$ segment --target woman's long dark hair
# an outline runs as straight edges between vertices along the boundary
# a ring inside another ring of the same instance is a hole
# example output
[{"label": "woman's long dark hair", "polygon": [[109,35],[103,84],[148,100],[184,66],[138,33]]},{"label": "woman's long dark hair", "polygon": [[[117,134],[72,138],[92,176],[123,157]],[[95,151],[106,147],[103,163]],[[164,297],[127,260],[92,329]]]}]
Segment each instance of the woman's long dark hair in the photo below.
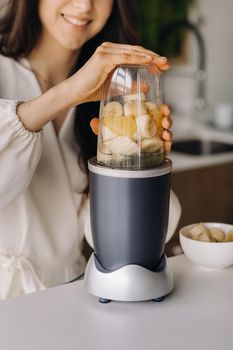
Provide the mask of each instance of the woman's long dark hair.
[{"label": "woman's long dark hair", "polygon": [[[27,56],[36,45],[41,31],[41,25],[38,13],[38,0],[8,0],[7,7],[0,21],[0,53],[6,56],[16,59]],[[115,0],[113,6],[112,12],[105,26],[100,33],[90,40],[82,47],[78,60],[73,68],[72,73],[80,68],[91,56],[99,45],[105,41],[110,41],[118,43],[123,43],[134,44],[138,43],[137,27],[138,21],[137,16],[138,12],[136,0]],[[74,131],[77,142],[80,148],[80,164],[84,163],[87,170],[87,160],[96,154],[96,137],[91,130],[89,124],[91,119],[98,116],[99,110],[99,103],[95,102],[79,105],[76,109],[76,116],[74,126]]]}]

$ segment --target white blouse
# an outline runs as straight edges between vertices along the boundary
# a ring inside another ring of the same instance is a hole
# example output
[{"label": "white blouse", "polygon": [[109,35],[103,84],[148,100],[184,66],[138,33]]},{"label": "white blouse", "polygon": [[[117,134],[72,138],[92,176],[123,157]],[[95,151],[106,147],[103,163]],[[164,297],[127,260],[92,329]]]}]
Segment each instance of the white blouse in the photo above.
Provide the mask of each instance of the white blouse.
[{"label": "white blouse", "polygon": [[19,63],[12,59],[0,55],[0,219],[0,299],[26,293],[67,282],[79,276],[84,271],[85,261],[81,253],[87,204],[87,197],[83,192],[87,184],[87,176],[80,168],[78,164],[78,148],[73,135],[74,112],[70,111],[57,137],[52,123],[48,123],[41,132],[36,133],[26,130],[16,114],[17,100],[29,100],[41,94],[41,90],[34,74],[29,68],[28,62],[24,60]]},{"label": "white blouse", "polygon": [[[75,141],[73,132],[74,110],[70,111],[57,137],[52,122],[48,123],[41,132],[31,132],[26,130],[16,114],[16,108],[18,101],[24,101],[32,99],[41,94],[39,84],[26,59],[21,60],[20,63],[10,58],[0,56],[0,299],[16,296],[23,293],[28,293],[71,281],[84,272],[85,260],[81,253],[84,231],[88,242],[92,245],[87,194],[82,194],[88,182],[86,174],[82,171],[78,163],[78,147]],[[168,240],[174,231],[180,215],[180,207],[176,197],[172,193],[170,207],[171,213],[170,218]]]}]

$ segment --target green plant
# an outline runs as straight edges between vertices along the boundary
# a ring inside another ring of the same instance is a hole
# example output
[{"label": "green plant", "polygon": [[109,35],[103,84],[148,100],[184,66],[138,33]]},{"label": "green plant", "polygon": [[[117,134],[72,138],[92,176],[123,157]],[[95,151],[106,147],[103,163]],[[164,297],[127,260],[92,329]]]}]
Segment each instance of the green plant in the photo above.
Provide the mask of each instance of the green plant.
[{"label": "green plant", "polygon": [[185,34],[185,30],[181,28],[171,32],[166,38],[166,40],[163,39],[163,33],[170,24],[175,21],[187,20],[189,7],[193,4],[195,0],[142,0],[139,2],[140,10],[140,27],[141,37],[143,45],[160,54],[170,57],[180,56],[183,39]]}]

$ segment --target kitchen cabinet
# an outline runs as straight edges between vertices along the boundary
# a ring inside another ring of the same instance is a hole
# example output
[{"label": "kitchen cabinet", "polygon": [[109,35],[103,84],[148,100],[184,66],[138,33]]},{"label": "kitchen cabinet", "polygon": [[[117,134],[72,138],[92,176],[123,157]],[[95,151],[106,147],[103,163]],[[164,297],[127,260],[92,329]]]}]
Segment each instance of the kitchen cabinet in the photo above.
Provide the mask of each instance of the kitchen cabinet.
[{"label": "kitchen cabinet", "polygon": [[173,237],[166,247],[166,252],[168,256],[174,255],[175,250],[174,248],[179,245],[179,230],[182,226],[198,222],[203,222],[207,221],[212,222],[221,222],[233,224],[233,162],[228,163],[182,171],[172,173],[171,180],[171,184],[172,188],[179,198],[182,208],[182,215],[176,231]]}]

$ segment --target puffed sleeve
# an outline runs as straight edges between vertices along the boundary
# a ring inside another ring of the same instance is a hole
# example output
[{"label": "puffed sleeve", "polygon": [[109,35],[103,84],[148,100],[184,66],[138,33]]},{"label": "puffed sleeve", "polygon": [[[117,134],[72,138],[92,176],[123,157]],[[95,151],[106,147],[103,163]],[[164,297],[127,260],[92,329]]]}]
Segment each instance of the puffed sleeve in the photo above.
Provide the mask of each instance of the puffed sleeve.
[{"label": "puffed sleeve", "polygon": [[181,206],[179,201],[177,197],[173,191],[170,192],[170,197],[169,214],[168,227],[166,239],[166,243],[171,239],[174,234],[179,222],[181,215]]},{"label": "puffed sleeve", "polygon": [[19,101],[0,99],[0,209],[4,208],[19,196],[27,187],[29,185],[41,155],[41,144],[42,132],[32,132],[26,129],[23,125],[16,113],[16,109]]}]

